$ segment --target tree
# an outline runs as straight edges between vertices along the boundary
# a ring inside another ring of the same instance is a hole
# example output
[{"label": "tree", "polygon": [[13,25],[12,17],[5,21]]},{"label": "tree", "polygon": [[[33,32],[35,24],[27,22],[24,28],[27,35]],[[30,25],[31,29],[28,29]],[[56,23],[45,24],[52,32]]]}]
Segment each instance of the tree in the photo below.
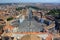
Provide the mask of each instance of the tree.
[{"label": "tree", "polygon": [[8,19],[7,17],[7,21],[13,20],[13,17],[9,17]]},{"label": "tree", "polygon": [[56,17],[60,18],[60,9],[53,9],[51,10],[46,14],[51,15],[54,17]]}]

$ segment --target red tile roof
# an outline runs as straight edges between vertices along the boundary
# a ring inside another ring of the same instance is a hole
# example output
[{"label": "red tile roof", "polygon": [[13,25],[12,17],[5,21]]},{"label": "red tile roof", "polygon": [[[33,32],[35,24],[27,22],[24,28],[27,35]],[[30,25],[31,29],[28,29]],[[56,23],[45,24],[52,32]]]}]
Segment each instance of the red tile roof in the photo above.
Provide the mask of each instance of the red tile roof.
[{"label": "red tile roof", "polygon": [[6,26],[2,29],[4,30],[8,30],[6,29],[13,30],[14,28],[14,27],[9,25],[10,26]]}]

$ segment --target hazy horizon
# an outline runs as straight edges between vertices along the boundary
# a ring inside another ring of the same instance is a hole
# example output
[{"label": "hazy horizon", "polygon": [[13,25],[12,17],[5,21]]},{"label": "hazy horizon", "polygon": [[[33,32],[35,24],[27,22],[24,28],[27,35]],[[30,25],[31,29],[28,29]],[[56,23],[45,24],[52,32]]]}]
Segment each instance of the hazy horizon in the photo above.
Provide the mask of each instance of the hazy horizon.
[{"label": "hazy horizon", "polygon": [[0,3],[60,3],[60,0],[0,0]]}]

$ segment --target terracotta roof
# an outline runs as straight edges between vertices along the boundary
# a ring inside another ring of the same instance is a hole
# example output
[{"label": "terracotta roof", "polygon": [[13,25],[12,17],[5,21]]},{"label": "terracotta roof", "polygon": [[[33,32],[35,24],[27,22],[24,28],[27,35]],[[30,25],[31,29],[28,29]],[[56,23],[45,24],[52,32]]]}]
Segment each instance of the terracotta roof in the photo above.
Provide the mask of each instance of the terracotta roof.
[{"label": "terracotta roof", "polygon": [[2,29],[4,30],[8,30],[6,29],[13,30],[14,28],[14,27],[9,25],[10,26],[6,26]]},{"label": "terracotta roof", "polygon": [[14,34],[46,34],[48,32],[14,32]]},{"label": "terracotta roof", "polygon": [[53,37],[50,33],[49,36],[45,39],[48,40],[52,40]]},{"label": "terracotta roof", "polygon": [[[38,36],[37,35],[38,34],[42,35],[40,34],[47,34],[45,33],[40,33],[42,32],[35,34],[35,35],[33,34],[28,34],[24,36],[21,38],[19,39],[22,40],[31,40],[29,39],[34,40],[42,40],[42,38]],[[14,34],[23,34],[21,33],[17,33],[19,32],[15,33],[5,33],[5,36],[10,36],[10,37]],[[48,34],[48,37],[46,37],[46,40],[50,40],[54,37],[53,36],[52,34]],[[35,33],[35,32],[34,31],[34,33]]]},{"label": "terracotta roof", "polygon": [[4,36],[8,36],[11,37],[13,34],[14,33],[4,33],[3,37]]}]

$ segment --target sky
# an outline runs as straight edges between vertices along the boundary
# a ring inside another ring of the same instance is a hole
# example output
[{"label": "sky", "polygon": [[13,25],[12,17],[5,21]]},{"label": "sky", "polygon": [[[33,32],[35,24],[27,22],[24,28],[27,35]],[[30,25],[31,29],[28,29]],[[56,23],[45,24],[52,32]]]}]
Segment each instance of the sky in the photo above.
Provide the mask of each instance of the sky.
[{"label": "sky", "polygon": [[45,3],[60,3],[60,0],[0,0],[0,3],[21,3],[19,2],[26,3],[30,3],[28,2],[33,3],[38,3],[36,2]]}]

